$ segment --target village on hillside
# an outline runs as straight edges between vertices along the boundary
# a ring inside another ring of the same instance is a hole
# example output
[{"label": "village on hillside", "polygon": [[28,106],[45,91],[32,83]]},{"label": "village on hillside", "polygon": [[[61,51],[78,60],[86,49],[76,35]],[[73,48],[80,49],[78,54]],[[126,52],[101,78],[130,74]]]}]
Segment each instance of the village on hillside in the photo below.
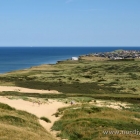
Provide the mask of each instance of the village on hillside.
[{"label": "village on hillside", "polygon": [[78,57],[81,58],[82,58],[85,57],[83,58],[88,57],[94,57],[106,59],[115,60],[127,59],[131,59],[140,58],[140,51],[136,50],[115,50],[117,51],[109,52],[95,53],[88,54],[83,56]]}]

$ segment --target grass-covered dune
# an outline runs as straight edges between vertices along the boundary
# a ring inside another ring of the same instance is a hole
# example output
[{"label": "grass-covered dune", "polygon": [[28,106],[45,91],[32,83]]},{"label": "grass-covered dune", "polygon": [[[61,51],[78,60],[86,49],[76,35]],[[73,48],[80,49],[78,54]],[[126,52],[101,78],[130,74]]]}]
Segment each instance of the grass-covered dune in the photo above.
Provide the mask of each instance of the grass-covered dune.
[{"label": "grass-covered dune", "polygon": [[54,140],[50,134],[40,125],[37,117],[36,116],[24,111],[16,110],[16,109],[9,106],[5,104],[0,103],[0,140]]},{"label": "grass-covered dune", "polygon": [[[140,124],[139,126],[140,119],[140,115],[139,111],[140,111],[139,107],[133,106],[131,109],[133,108],[133,111],[128,109],[119,110],[108,108],[100,107],[96,107],[92,105],[86,104],[81,105],[75,105],[68,108],[60,108],[57,114],[62,114],[63,112],[63,117],[58,121],[54,123],[53,129],[62,132],[57,135],[60,137],[71,140],[139,140],[140,135],[140,131],[136,134],[131,134],[130,130],[131,131],[140,130]],[[111,133],[107,132],[109,131],[113,132]]]}]

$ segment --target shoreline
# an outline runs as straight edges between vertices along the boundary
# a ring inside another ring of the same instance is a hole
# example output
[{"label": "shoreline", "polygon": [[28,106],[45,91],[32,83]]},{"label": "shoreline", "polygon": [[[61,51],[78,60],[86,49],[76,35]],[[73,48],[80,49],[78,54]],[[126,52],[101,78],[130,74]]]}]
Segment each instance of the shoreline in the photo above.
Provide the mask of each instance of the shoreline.
[{"label": "shoreline", "polygon": [[[42,65],[47,64],[55,65],[58,61],[63,61],[69,59],[70,59],[73,57],[78,57],[82,55],[87,55],[97,53],[111,52],[112,51],[121,49],[126,50],[140,50],[140,47],[129,47],[125,46],[127,47],[1,47],[0,50],[0,64],[1,66],[0,71],[1,69],[0,74],[4,74],[25,69],[29,69],[29,68]],[[23,55],[22,53],[23,50]],[[14,52],[12,53],[10,52]],[[21,56],[20,54],[21,52]],[[15,52],[15,55],[14,53]]]},{"label": "shoreline", "polygon": [[[9,73],[18,71],[27,70],[31,68],[38,67],[44,65],[55,65],[60,62],[68,60],[71,60],[70,56],[68,59],[68,57],[64,59],[55,60],[55,62],[53,61],[51,61],[47,63],[41,63],[37,65],[32,65],[29,67],[18,69],[13,70],[5,72],[2,73],[1,71],[0,74],[1,75]],[[75,57],[81,57],[79,56],[81,55],[77,56]]]}]

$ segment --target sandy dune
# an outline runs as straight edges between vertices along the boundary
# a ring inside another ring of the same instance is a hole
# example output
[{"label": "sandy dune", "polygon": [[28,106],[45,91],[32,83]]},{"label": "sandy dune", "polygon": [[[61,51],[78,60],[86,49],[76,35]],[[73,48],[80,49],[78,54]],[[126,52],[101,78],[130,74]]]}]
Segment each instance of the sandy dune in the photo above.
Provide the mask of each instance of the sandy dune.
[{"label": "sandy dune", "polygon": [[0,92],[5,91],[14,91],[26,93],[39,93],[43,94],[44,93],[52,93],[59,94],[59,92],[55,90],[42,90],[32,89],[19,87],[13,86],[0,86]]},{"label": "sandy dune", "polygon": [[51,131],[51,126],[52,128],[53,123],[59,119],[59,117],[55,117],[53,114],[57,112],[58,108],[69,106],[69,104],[64,104],[66,103],[59,102],[56,100],[49,100],[49,103],[47,104],[37,105],[39,104],[33,104],[32,102],[26,101],[20,99],[16,100],[15,99],[11,100],[5,97],[0,97],[0,102],[3,103],[7,104],[17,109],[26,111],[30,113],[35,114],[36,116],[40,118],[40,117],[44,116],[50,119],[51,121],[51,123],[47,123],[42,120],[39,120],[41,125],[49,132],[53,135],[57,134],[56,133],[56,132]]},{"label": "sandy dune", "polygon": [[96,102],[94,102],[94,100],[91,102],[89,103],[99,107],[106,107],[115,109],[120,110],[123,108],[121,107],[127,108],[131,108],[128,106],[132,104],[127,103],[123,103],[118,101],[112,102],[114,101],[110,101],[104,100],[106,101],[102,100],[96,100]]}]

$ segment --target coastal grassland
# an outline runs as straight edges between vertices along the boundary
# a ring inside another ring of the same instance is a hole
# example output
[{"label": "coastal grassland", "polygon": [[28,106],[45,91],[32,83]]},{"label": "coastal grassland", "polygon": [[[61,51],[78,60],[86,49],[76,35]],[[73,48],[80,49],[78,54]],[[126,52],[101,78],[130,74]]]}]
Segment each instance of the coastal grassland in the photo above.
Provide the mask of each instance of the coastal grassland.
[{"label": "coastal grassland", "polygon": [[[32,96],[42,98],[57,98],[80,97],[89,97],[97,99],[114,100],[125,101],[133,103],[137,102],[137,104],[140,100],[140,61],[111,61],[107,60],[101,61],[96,61],[84,60],[74,61],[69,60],[63,61],[58,63],[54,65],[44,65],[32,67],[29,69],[15,71],[0,75],[0,85],[12,85],[29,88],[36,89],[57,90],[63,94],[58,95],[52,94],[43,94],[45,95],[37,94],[28,94],[31,98]],[[1,94],[2,96],[11,94],[16,96],[28,96],[24,93],[10,92],[2,92]]]},{"label": "coastal grassland", "polygon": [[[53,129],[56,130],[61,131],[58,136],[72,140],[103,140],[107,139],[114,140],[136,140],[140,137],[136,135],[108,135],[102,134],[103,130],[125,130],[131,131],[136,129],[140,130],[140,124],[139,126],[140,118],[140,105],[139,107],[140,99],[140,75],[139,71],[140,67],[140,61],[107,61],[109,60],[96,61],[87,60],[71,61],[69,60],[60,62],[55,65],[44,65],[33,67],[32,68],[8,73],[0,75],[0,85],[12,85],[29,88],[35,89],[58,90],[62,94],[48,94],[26,93],[20,93],[15,91],[11,92],[1,92],[0,95],[3,96],[13,96],[10,98],[21,98],[25,100],[30,100],[30,98],[44,99],[45,100],[51,98],[63,101],[63,102],[68,101],[74,100],[79,105],[75,105],[65,108],[59,109],[55,115],[57,116],[61,115],[63,117],[53,125]],[[111,108],[100,107],[100,108],[90,104],[91,101],[95,101],[95,104],[98,99],[106,101],[108,104],[108,100],[114,102],[118,101],[131,103],[127,109],[120,104],[122,110],[118,110]],[[10,127],[17,127],[14,123]]]},{"label": "coastal grassland", "polygon": [[29,69],[22,70],[8,73],[1,75],[0,76],[0,85],[16,85],[16,86],[32,88],[37,89],[47,89],[49,90],[54,89],[60,91],[58,92],[67,93],[78,93],[89,94],[118,94],[122,93],[125,94],[140,95],[140,86],[139,88],[140,80],[140,61],[108,61],[110,60],[102,61],[93,61],[85,60],[73,61],[67,60],[69,61],[63,61],[54,65],[44,65],[33,67]]},{"label": "coastal grassland", "polygon": [[75,93],[59,94],[52,94],[54,93],[48,94],[31,93],[21,93],[13,91],[5,91],[0,93],[0,96],[4,96],[7,97],[11,99],[19,99],[19,98],[24,100],[31,101],[30,97],[31,98],[42,99],[47,101],[49,99],[60,99],[65,100],[63,99],[68,99],[72,100],[72,99],[79,102],[87,100],[88,101],[89,99],[89,101],[98,99],[107,100],[121,101],[124,102],[132,103],[136,104],[140,102],[140,97],[139,95],[127,94],[121,94],[123,93],[119,94],[82,94],[84,93],[80,94]]},{"label": "coastal grassland", "polygon": [[51,128],[53,129],[60,132],[59,134],[58,132],[58,137],[59,137],[70,140],[93,140],[91,139],[98,140],[126,140],[137,140],[139,139],[139,135],[131,134],[126,135],[112,134],[105,134],[102,132],[107,131],[118,131],[119,129],[119,132],[125,131],[126,132],[136,130],[134,129],[140,130],[140,123],[139,125],[140,119],[140,115],[139,110],[135,111],[125,110],[118,110],[109,108],[101,107],[96,107],[92,105],[87,104],[84,104],[80,105],[74,105],[68,108],[62,108],[58,110],[57,114],[63,114],[62,118],[53,124],[55,125]]},{"label": "coastal grassland", "polygon": [[16,110],[16,109],[11,107],[8,105],[1,103],[0,104],[0,140],[24,140],[26,139],[31,140],[35,139],[34,140],[54,140],[50,134],[40,125],[37,117],[36,116],[24,111]]}]

